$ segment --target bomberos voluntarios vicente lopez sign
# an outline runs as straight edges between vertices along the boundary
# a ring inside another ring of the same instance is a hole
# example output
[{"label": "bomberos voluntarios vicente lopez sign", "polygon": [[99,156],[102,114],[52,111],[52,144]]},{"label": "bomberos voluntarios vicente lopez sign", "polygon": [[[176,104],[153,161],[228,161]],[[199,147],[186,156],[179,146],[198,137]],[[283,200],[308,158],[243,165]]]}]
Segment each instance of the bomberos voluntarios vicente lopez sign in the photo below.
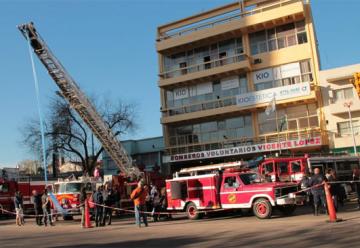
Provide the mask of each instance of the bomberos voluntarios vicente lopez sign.
[{"label": "bomberos voluntarios vicente lopez sign", "polygon": [[306,96],[310,95],[310,85],[307,81],[306,83],[300,83],[292,85],[279,87],[247,93],[236,96],[236,102],[238,106],[246,106],[269,102],[273,99],[274,93],[277,100],[283,100],[296,97]]},{"label": "bomberos voluntarios vicente lopez sign", "polygon": [[206,151],[195,152],[191,153],[179,154],[168,156],[163,157],[164,162],[174,162],[204,159],[229,156],[233,156],[252,153],[258,153],[279,150],[279,146],[282,149],[291,149],[304,147],[317,146],[321,145],[321,137],[314,137],[314,138],[294,140],[284,141],[277,143],[268,143],[252,145],[247,145],[229,148]]}]

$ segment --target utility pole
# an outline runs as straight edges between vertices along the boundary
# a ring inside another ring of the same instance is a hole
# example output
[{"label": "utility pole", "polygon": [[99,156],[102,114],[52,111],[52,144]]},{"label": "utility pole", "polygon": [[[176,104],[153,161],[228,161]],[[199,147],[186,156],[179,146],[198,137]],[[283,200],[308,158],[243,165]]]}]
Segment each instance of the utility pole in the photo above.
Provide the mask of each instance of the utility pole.
[{"label": "utility pole", "polygon": [[348,101],[350,102],[344,102],[344,107],[347,107],[348,108],[348,112],[350,124],[350,127],[353,140],[353,144],[354,154],[357,155],[356,143],[353,127],[352,121],[351,108],[352,103],[353,105],[352,101]]}]

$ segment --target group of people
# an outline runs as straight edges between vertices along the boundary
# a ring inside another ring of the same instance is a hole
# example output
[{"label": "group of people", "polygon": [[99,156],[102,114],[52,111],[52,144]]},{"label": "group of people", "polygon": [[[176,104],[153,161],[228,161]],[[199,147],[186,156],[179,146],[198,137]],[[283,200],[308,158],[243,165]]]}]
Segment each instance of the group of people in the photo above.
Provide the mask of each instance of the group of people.
[{"label": "group of people", "polygon": [[48,194],[48,190],[44,189],[43,193],[41,194],[35,190],[32,191],[32,194],[31,201],[34,207],[36,219],[36,224],[39,226],[43,225],[48,226],[48,223],[50,226],[54,226],[53,220],[53,216],[51,212],[51,202],[50,197]]},{"label": "group of people", "polygon": [[[130,196],[134,203],[135,216],[136,226],[141,227],[142,221],[146,228],[148,226],[147,215],[151,213],[154,222],[159,221],[162,212],[166,211],[167,205],[166,192],[166,188],[162,188],[160,192],[156,185],[152,184],[149,186],[145,184],[142,180],[140,180],[136,189],[133,190]],[[166,215],[167,218],[171,218],[171,215]]]},{"label": "group of people", "polygon": [[[120,193],[116,187],[112,188],[110,184],[106,183],[104,186],[100,185],[92,196],[92,199],[95,204],[95,221],[96,227],[105,226],[106,220],[108,225],[111,225],[112,217],[112,205],[119,209],[120,203]],[[81,195],[81,199],[84,204],[86,197],[86,193],[84,189]],[[84,210],[82,210],[82,226],[84,226]]]},{"label": "group of people", "polygon": [[[322,174],[319,168],[315,168],[314,173],[311,177],[305,176],[304,177],[301,182],[302,189],[310,188],[310,192],[308,190],[309,202],[313,204],[314,215],[318,216],[323,207],[327,213],[327,205],[325,195],[324,186],[323,184],[325,181],[329,183],[329,189],[334,205],[336,211],[338,211],[339,205],[343,206],[346,198],[346,193],[344,188],[339,181],[335,170],[331,169],[327,170],[325,175]],[[359,169],[355,168],[352,175],[353,181],[353,186],[356,193],[357,191],[358,201],[358,209],[360,209],[360,173]]]}]

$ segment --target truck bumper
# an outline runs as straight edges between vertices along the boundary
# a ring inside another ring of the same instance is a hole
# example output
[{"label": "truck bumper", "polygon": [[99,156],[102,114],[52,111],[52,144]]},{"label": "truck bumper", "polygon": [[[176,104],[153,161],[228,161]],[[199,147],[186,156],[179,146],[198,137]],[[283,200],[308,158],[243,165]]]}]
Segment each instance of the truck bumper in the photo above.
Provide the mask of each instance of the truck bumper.
[{"label": "truck bumper", "polygon": [[299,205],[303,204],[303,203],[306,199],[306,197],[301,195],[296,195],[294,196],[289,196],[281,198],[277,198],[276,200],[276,204],[279,205]]}]

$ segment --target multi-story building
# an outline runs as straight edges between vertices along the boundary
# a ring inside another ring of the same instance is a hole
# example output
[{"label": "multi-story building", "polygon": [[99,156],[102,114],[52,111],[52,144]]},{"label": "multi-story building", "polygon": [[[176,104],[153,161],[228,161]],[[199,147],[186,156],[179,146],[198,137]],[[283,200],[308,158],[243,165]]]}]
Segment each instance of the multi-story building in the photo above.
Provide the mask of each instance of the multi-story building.
[{"label": "multi-story building", "polygon": [[[165,150],[164,161],[173,164],[185,164],[217,162],[242,158],[247,159],[263,153],[273,152],[286,153],[319,151],[327,146],[327,135],[324,129],[321,96],[318,77],[319,65],[316,36],[309,2],[301,0],[243,0],[160,26],[158,30],[156,46],[159,60],[159,84],[161,95],[161,108]],[[264,110],[269,106],[267,115]]]},{"label": "multi-story building", "polygon": [[[320,84],[323,97],[324,106],[323,108],[325,116],[327,130],[329,130],[329,148],[334,152],[341,152],[354,153],[354,138],[357,152],[360,153],[360,100],[358,94],[350,80],[354,80],[354,74],[360,72],[360,64],[353,65],[324,70],[320,71]],[[349,105],[353,128],[353,134],[350,125],[349,111]]]},{"label": "multi-story building", "polygon": [[[158,166],[163,174],[168,174],[168,167],[164,167],[162,161],[163,152],[164,148],[163,137],[151,137],[153,138],[148,138],[136,140],[127,140],[121,142],[127,152],[138,166],[147,171],[152,171],[155,166]],[[103,163],[104,175],[115,175],[119,173],[119,169],[115,163],[108,154],[104,151],[102,155]]]}]

